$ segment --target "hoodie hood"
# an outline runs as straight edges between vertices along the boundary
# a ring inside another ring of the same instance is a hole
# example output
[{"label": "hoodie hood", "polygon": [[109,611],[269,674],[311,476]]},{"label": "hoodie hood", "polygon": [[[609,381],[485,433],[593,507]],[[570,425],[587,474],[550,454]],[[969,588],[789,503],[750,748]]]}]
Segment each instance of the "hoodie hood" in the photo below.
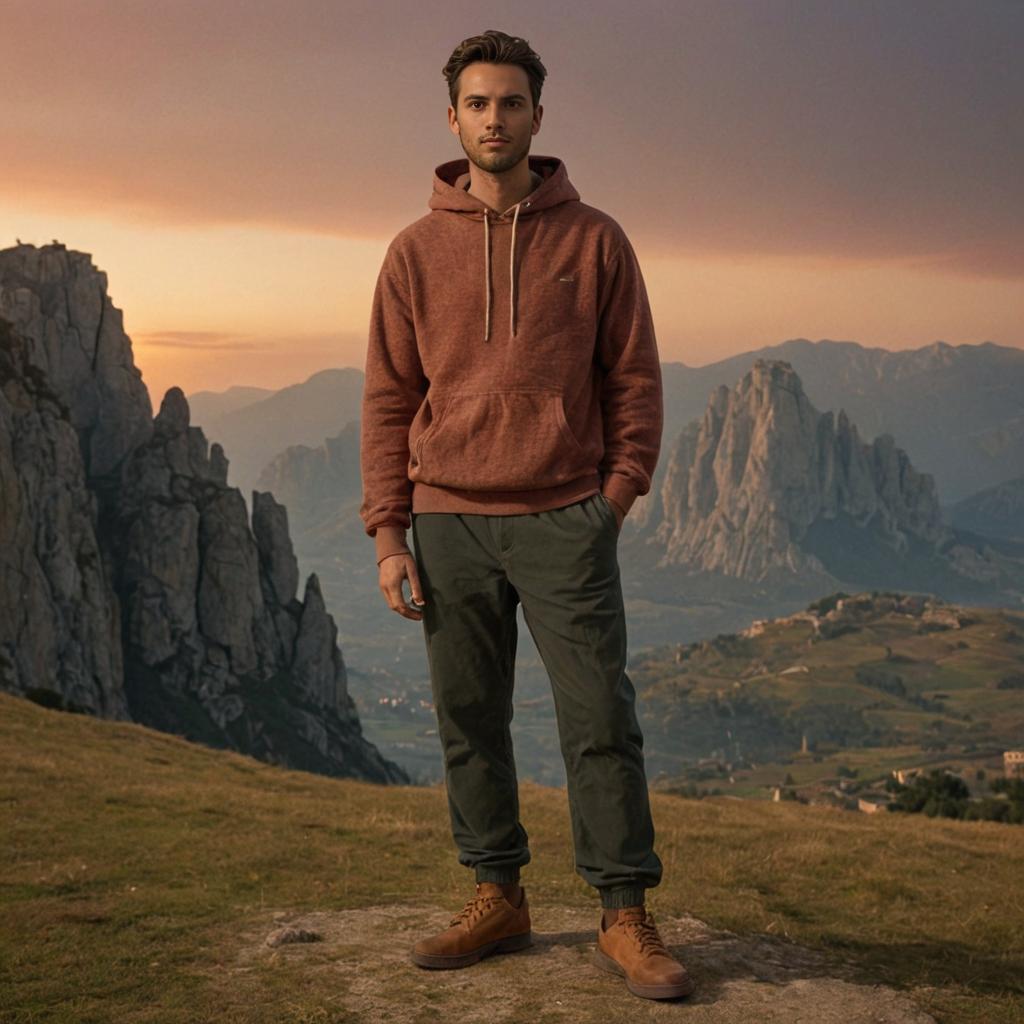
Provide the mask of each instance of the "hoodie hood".
[{"label": "hoodie hood", "polygon": [[490,223],[506,223],[510,213],[512,226],[509,256],[510,290],[509,322],[511,335],[515,337],[516,287],[515,259],[516,229],[518,218],[534,215],[561,203],[580,200],[579,194],[570,181],[563,160],[553,156],[531,155],[527,157],[530,170],[540,175],[541,180],[534,190],[507,211],[497,215],[481,200],[466,191],[470,183],[469,160],[465,158],[445,162],[435,168],[432,192],[427,204],[432,211],[450,211],[483,222],[485,308],[484,340],[489,340],[491,307],[490,274]]},{"label": "hoodie hood", "polygon": [[[484,211],[488,209],[482,201],[466,191],[470,181],[468,157],[445,162],[435,168],[432,192],[427,204],[431,210],[451,210],[475,215],[474,219],[484,220]],[[518,205],[522,206],[521,215],[525,216],[567,201],[579,201],[580,195],[569,180],[564,162],[559,158],[551,156],[528,155],[528,168],[541,176],[541,183]],[[491,218],[498,216],[489,210]]]}]

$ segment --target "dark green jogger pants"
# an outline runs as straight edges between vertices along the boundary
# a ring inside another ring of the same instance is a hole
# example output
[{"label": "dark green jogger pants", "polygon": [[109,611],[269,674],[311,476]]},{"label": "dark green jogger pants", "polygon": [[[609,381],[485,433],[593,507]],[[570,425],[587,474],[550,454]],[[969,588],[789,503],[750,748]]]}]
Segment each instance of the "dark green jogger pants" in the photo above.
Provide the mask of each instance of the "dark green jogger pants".
[{"label": "dark green jogger pants", "polygon": [[644,902],[644,890],[660,884],[663,866],[656,853],[634,689],[626,672],[627,638],[617,552],[618,528],[613,508],[602,495],[596,494],[566,506],[544,512],[508,515],[421,513],[412,515],[413,548],[425,600],[423,623],[444,766],[451,825],[460,863],[475,870],[476,881],[510,882],[530,859],[527,834],[519,819],[517,782],[510,729],[519,603],[551,682],[566,773],[577,873],[598,890],[603,907],[624,907]]}]

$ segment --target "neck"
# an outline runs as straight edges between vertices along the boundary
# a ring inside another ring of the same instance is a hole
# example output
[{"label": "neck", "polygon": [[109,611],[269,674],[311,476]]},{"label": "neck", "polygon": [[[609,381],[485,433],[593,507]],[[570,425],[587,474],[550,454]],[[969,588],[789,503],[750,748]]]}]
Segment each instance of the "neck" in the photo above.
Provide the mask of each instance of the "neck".
[{"label": "neck", "polygon": [[507,171],[495,174],[480,169],[471,160],[469,166],[470,176],[469,193],[483,202],[493,211],[499,214],[503,214],[528,195],[544,180],[538,173],[529,168],[528,159],[524,158],[520,163]]}]

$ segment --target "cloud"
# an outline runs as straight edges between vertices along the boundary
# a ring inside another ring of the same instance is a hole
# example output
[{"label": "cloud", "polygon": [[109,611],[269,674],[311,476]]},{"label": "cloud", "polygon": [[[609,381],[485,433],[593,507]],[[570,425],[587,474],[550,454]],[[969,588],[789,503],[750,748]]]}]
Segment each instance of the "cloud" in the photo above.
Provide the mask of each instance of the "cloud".
[{"label": "cloud", "polygon": [[275,351],[277,347],[276,340],[267,339],[257,340],[224,332],[204,331],[137,331],[132,334],[133,343],[142,347],[197,350],[208,351]]},{"label": "cloud", "polygon": [[[1024,179],[1024,67],[1014,43],[1024,35],[1024,4],[974,4],[953,0],[732,0],[674,5],[638,0],[627,7],[603,0],[574,17],[537,0],[523,0],[515,18],[548,67],[543,125],[532,151],[563,156],[583,199],[611,213],[652,252],[699,248],[722,253],[932,260],[936,272],[1020,278],[1024,213],[1019,182]],[[481,28],[479,7],[454,0],[441,13],[411,1],[380,4],[219,0],[196,4],[102,4],[81,0],[76,18],[40,15],[47,2],[5,4],[0,62],[7,73],[0,108],[8,146],[0,191],[56,207],[156,225],[257,225],[350,238],[386,238],[426,211],[432,168],[463,153],[445,124],[447,96],[440,68],[456,42]]]}]

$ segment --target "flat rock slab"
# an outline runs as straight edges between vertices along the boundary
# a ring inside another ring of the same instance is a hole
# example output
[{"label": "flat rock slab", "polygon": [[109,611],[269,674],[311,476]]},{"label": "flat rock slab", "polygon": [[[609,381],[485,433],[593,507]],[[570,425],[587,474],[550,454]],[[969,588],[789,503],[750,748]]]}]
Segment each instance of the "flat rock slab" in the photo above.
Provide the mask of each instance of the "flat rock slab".
[{"label": "flat rock slab", "polygon": [[[693,916],[663,917],[655,911],[655,919],[669,949],[684,963],[697,985],[694,994],[676,1000],[656,1001],[634,997],[621,980],[592,964],[600,911],[548,905],[531,906],[535,945],[522,951],[493,956],[461,970],[424,970],[409,961],[409,949],[419,937],[446,928],[456,908],[398,903],[351,910],[267,914],[247,933],[232,972],[235,986],[262,961],[272,961],[276,968],[293,967],[313,990],[329,992],[329,1010],[344,1012],[346,1020],[402,1024],[456,1020],[470,1024],[573,1022],[676,1019],[713,1024],[935,1024],[935,1018],[917,1008],[909,997],[889,987],[855,982],[852,963],[769,935],[745,936],[713,928]],[[279,941],[288,928],[306,936],[306,941]]]}]

